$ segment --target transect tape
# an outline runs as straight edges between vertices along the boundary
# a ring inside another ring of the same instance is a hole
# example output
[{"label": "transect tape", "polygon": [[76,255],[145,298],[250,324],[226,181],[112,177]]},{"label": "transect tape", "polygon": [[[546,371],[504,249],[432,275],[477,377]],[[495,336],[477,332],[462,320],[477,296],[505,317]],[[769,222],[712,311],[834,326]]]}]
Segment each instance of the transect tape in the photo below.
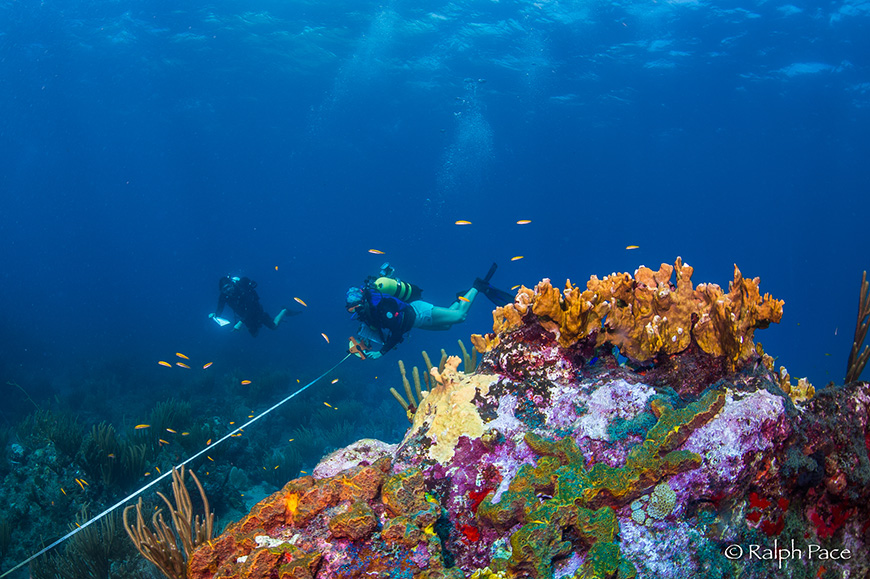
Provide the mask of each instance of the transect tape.
[{"label": "transect tape", "polygon": [[[171,474],[173,470],[169,470],[123,499],[87,521],[22,562],[0,575],[0,579],[19,569],[52,549],[137,496]],[[185,460],[174,467],[176,469],[189,463],[224,441],[238,433],[250,425],[256,422],[294,397],[301,393],[326,376],[350,357],[350,352],[332,367],[316,378],[269,408],[213,443]]]}]

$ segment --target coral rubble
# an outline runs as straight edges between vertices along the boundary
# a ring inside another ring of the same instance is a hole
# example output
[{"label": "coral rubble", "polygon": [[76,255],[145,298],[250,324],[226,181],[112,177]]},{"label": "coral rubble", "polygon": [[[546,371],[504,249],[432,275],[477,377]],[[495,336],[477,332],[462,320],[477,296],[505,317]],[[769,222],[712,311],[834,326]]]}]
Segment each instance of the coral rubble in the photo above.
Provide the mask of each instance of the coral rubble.
[{"label": "coral rubble", "polygon": [[[753,332],[781,319],[782,302],[760,294],[757,280],[745,280],[737,269],[728,294],[712,284],[691,285],[692,269],[678,260],[676,265],[592,279],[582,291],[569,283],[561,293],[544,280],[533,290],[521,288],[514,304],[496,310],[493,334],[475,337],[475,346],[486,352],[475,374],[462,374],[457,357],[430,369],[430,391],[420,402],[406,436],[397,447],[365,439],[324,459],[312,475],[293,480],[191,556],[187,570],[190,578],[336,578],[395,577],[427,579],[744,577],[748,579],[799,577],[865,577],[870,571],[867,543],[870,538],[870,385],[857,382],[815,391],[808,386],[791,395],[753,340]],[[788,558],[773,545],[789,546]]]}]

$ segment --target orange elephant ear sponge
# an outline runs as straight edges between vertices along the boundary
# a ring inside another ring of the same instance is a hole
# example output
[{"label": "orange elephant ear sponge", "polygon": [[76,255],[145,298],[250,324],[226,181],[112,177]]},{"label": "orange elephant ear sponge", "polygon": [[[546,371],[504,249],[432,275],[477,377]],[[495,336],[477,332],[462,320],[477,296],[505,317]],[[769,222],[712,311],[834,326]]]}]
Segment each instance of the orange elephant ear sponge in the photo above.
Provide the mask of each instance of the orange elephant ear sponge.
[{"label": "orange elephant ear sponge", "polygon": [[641,266],[633,276],[627,273],[614,273],[601,279],[593,274],[582,291],[568,281],[562,293],[546,278],[533,289],[521,288],[514,303],[495,310],[493,333],[485,336],[474,335],[471,339],[480,352],[484,352],[498,345],[502,337],[527,324],[537,324],[555,334],[560,345],[567,349],[582,339],[597,335],[596,346],[612,345],[619,348],[621,353],[638,362],[647,361],[660,354],[672,355],[686,350],[694,339],[702,351],[714,356],[725,357],[732,368],[746,360],[754,350],[753,331],[781,321],[783,302],[759,293],[759,278],[746,280],[735,265],[734,278],[726,295],[716,284],[701,284],[695,288],[692,283],[693,269],[678,257],[674,265],[662,264],[657,271]]}]

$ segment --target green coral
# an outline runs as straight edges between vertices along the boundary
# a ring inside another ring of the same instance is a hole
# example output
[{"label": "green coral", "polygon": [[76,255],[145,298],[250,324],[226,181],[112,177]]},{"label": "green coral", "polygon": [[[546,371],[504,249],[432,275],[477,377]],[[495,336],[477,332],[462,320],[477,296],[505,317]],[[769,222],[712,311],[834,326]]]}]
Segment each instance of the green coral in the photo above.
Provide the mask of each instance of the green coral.
[{"label": "green coral", "polygon": [[[503,531],[521,522],[521,526],[510,537],[512,549],[509,559],[493,559],[495,570],[509,569],[514,574],[544,579],[553,578],[552,560],[570,553],[573,544],[563,538],[563,531],[567,529],[589,547],[585,564],[575,575],[576,579],[615,577],[622,579],[636,577],[634,566],[621,556],[616,541],[619,529],[613,506],[626,504],[669,476],[696,468],[701,464],[701,457],[694,453],[676,450],[693,431],[711,419],[724,406],[725,394],[721,391],[710,391],[697,401],[678,410],[663,400],[654,400],[650,408],[658,420],[649,430],[645,441],[631,450],[622,468],[598,462],[587,469],[583,455],[573,438],[567,437],[556,442],[528,432],[524,440],[540,457],[536,464],[521,467],[498,503],[492,503],[492,493],[483,500],[478,509],[478,518]],[[540,495],[552,497],[541,500]]]}]

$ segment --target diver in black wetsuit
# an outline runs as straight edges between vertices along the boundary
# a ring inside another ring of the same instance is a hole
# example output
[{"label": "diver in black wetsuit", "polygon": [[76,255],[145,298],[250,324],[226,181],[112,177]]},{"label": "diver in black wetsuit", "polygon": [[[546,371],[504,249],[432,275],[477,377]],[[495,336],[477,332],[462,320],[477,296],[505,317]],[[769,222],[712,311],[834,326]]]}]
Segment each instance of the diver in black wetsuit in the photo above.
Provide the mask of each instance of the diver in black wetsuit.
[{"label": "diver in black wetsuit", "polygon": [[215,313],[209,315],[210,318],[219,318],[225,306],[229,305],[239,320],[232,329],[239,330],[244,324],[252,336],[256,337],[260,328],[264,326],[272,330],[276,329],[288,312],[286,308],[282,309],[274,319],[266,313],[260,303],[258,294],[255,289],[258,284],[246,277],[232,277],[228,275],[219,280],[219,299]]},{"label": "diver in black wetsuit", "polygon": [[347,290],[345,307],[360,324],[357,334],[359,340],[352,338],[349,344],[349,351],[362,358],[377,359],[400,343],[411,329],[416,328],[439,331],[450,329],[453,325],[465,321],[469,309],[478,293],[482,293],[497,306],[513,302],[513,295],[493,287],[489,282],[498,267],[494,263],[484,279],[477,278],[472,287],[462,295],[457,295],[457,300],[448,307],[440,307],[421,300],[422,289],[414,285],[400,280],[394,276],[395,270],[386,262],[381,269],[381,277],[375,279],[373,275],[363,287],[353,286]]}]

